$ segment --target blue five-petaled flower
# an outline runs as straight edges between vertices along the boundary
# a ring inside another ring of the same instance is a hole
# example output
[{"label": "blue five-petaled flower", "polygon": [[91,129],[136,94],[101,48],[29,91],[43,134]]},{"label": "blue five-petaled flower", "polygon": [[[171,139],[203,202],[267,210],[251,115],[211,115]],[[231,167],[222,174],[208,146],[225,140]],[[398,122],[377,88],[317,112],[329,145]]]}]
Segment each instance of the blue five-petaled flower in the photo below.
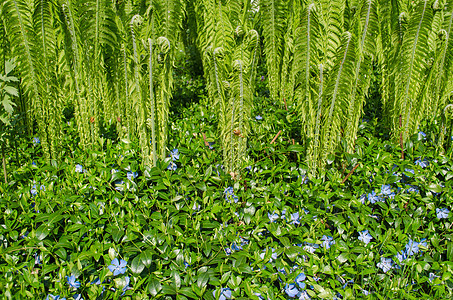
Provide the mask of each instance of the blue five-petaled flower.
[{"label": "blue five-petaled flower", "polygon": [[179,150],[177,149],[173,149],[170,153],[170,155],[172,159],[172,161],[178,160],[179,158]]},{"label": "blue five-petaled flower", "polygon": [[438,219],[448,218],[449,212],[450,211],[446,208],[436,208],[436,214]]},{"label": "blue five-petaled flower", "polygon": [[112,260],[111,265],[108,266],[109,270],[113,273],[114,276],[116,276],[120,274],[124,274],[126,271],[126,267],[127,263],[125,260],[121,259],[120,261],[116,258]]},{"label": "blue five-petaled flower", "polygon": [[46,300],[66,300],[66,298],[60,298],[60,296],[59,295],[55,295],[55,296],[51,294],[49,294],[48,296],[47,294]]},{"label": "blue five-petaled flower", "polygon": [[[220,294],[218,300],[222,300],[231,299],[232,295],[232,293],[230,289],[228,288],[221,288]],[[213,295],[215,298],[216,291],[213,291]]]},{"label": "blue five-petaled flower", "polygon": [[69,276],[66,276],[67,280],[67,282],[69,285],[71,287],[76,289],[80,287],[80,282],[76,281],[76,277],[73,275]]},{"label": "blue five-petaled flower", "polygon": [[369,234],[368,230],[364,230],[359,233],[359,235],[358,239],[365,243],[366,244],[368,244],[371,240],[373,237]]}]

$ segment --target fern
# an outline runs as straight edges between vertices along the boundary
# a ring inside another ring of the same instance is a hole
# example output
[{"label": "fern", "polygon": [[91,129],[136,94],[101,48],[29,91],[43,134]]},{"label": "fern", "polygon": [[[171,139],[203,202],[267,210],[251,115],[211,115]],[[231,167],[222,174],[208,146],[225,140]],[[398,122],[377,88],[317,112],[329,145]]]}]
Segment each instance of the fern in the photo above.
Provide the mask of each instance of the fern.
[{"label": "fern", "polygon": [[333,66],[334,60],[338,47],[340,46],[343,29],[344,21],[343,13],[345,9],[345,0],[332,1],[328,0],[320,0],[320,18],[324,29],[323,29],[322,48],[325,55],[323,62],[326,68],[326,70],[330,70]]},{"label": "fern", "polygon": [[150,38],[148,39],[149,47],[149,83],[150,105],[151,107],[150,112],[151,116],[150,120],[151,124],[151,142],[152,148],[153,166],[155,167],[157,163],[156,140],[155,123],[155,108],[154,89],[153,84],[154,86],[153,77],[153,46],[152,39]]},{"label": "fern", "polygon": [[45,91],[42,95],[42,104],[43,110],[39,111],[36,117],[41,134],[46,136],[50,148],[47,154],[48,158],[53,157],[57,158],[60,150],[61,122],[61,114],[62,108],[59,99],[57,81],[57,69],[56,33],[53,26],[52,12],[56,10],[54,2],[46,0],[36,0],[34,4],[33,23],[35,30],[37,40],[36,47],[40,48],[40,58],[38,62],[40,73],[39,77],[43,82],[41,88]]},{"label": "fern", "polygon": [[347,144],[347,151],[353,152],[358,125],[366,95],[369,85],[369,80],[371,76],[371,64],[376,54],[376,46],[375,42],[379,28],[379,22],[377,14],[377,3],[373,0],[363,0],[358,11],[357,24],[352,26],[359,28],[357,34],[360,38],[358,41],[358,54],[355,66],[355,78],[351,88],[348,112],[346,118],[345,136]]},{"label": "fern", "polygon": [[452,80],[450,79],[453,75],[453,36],[452,38],[453,30],[453,3],[451,3],[445,7],[449,15],[447,15],[441,27],[442,29],[435,33],[439,35],[439,50],[437,56],[436,54],[437,59],[432,70],[435,74],[435,80],[433,80],[433,94],[432,98],[433,100],[431,105],[435,114],[439,114],[439,108],[442,109],[448,103],[445,103],[443,95],[447,92],[447,83]]},{"label": "fern", "polygon": [[[429,52],[428,41],[429,30],[431,29],[431,24],[433,16],[433,11],[428,5],[428,0],[421,1],[414,10],[409,21],[408,28],[403,38],[403,42],[401,52],[401,64],[399,67],[399,72],[396,103],[395,102],[394,124],[395,132],[401,132],[397,129],[399,115],[402,115],[403,129],[403,139],[405,140],[417,127],[419,121],[412,117],[413,112],[418,95],[421,90],[421,84],[423,81],[426,65],[423,60]],[[426,100],[421,99],[421,105]]]},{"label": "fern", "polygon": [[40,56],[40,48],[37,41],[33,26],[32,17],[32,7],[22,1],[16,1],[4,1],[2,8],[2,17],[5,21],[7,35],[13,47],[12,51],[17,59],[18,71],[22,74],[22,78],[25,88],[25,92],[33,102],[28,106],[33,108],[33,116],[37,119],[39,133],[42,145],[47,158],[50,158],[50,152],[47,133],[45,130],[46,126],[46,120],[42,113],[44,109],[44,104],[42,96],[43,92],[43,85],[41,81],[39,72],[40,68],[38,61]]},{"label": "fern", "polygon": [[322,165],[326,159],[327,155],[333,153],[339,141],[341,133],[341,125],[343,121],[343,116],[346,112],[349,93],[349,89],[353,81],[355,74],[354,63],[356,58],[354,37],[349,31],[343,34],[341,45],[337,52],[335,63],[334,67],[330,74],[325,91],[326,106],[323,113],[324,117],[322,137],[323,149],[323,156],[321,160]]},{"label": "fern", "polygon": [[313,139],[317,113],[316,106],[317,98],[312,95],[312,73],[317,73],[319,58],[318,52],[320,35],[320,25],[318,21],[315,4],[308,4],[304,10],[301,21],[301,26],[295,30],[295,44],[293,70],[293,76],[295,83],[295,96],[297,100],[298,111],[303,125],[302,131],[308,139]]},{"label": "fern", "polygon": [[282,62],[283,44],[283,38],[287,24],[286,21],[286,17],[288,12],[287,7],[287,0],[263,0],[260,5],[260,12],[262,15],[261,19],[263,24],[264,50],[268,72],[270,93],[272,98],[280,101],[280,94],[281,82],[280,75]]}]

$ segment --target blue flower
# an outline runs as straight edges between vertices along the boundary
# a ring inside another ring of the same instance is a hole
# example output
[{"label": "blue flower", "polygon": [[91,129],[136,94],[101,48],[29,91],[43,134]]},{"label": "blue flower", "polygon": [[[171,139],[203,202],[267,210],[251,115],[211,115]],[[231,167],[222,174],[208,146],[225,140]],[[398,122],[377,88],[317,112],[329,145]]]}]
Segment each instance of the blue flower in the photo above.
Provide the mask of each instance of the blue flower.
[{"label": "blue flower", "polygon": [[419,243],[414,241],[410,239],[409,238],[409,242],[408,242],[405,247],[406,251],[406,254],[409,256],[411,256],[418,253],[419,251]]},{"label": "blue flower", "polygon": [[381,194],[385,196],[388,196],[392,194],[391,187],[391,186],[387,184],[388,185],[382,185],[381,188]]},{"label": "blue flower", "polygon": [[238,251],[243,249],[242,247],[238,245],[237,245],[234,241],[231,246],[231,249],[235,251]]},{"label": "blue flower", "polygon": [[392,269],[393,267],[393,263],[392,259],[383,257],[381,257],[381,262],[378,263],[377,266],[378,267],[382,269],[384,273],[385,273]]},{"label": "blue flower", "polygon": [[424,168],[428,166],[429,164],[429,163],[426,159],[420,160],[422,159],[417,159],[415,162],[415,164],[421,166],[419,167]]},{"label": "blue flower", "polygon": [[292,224],[299,225],[300,223],[299,219],[300,215],[299,217],[299,212],[296,212],[290,215],[290,217],[291,221],[290,219],[290,224]]},{"label": "blue flower", "polygon": [[[271,253],[271,257],[268,262],[268,263],[272,263],[273,261],[277,259],[278,256],[277,253],[276,253],[274,248],[271,248],[272,254]],[[266,250],[265,250],[260,254],[260,258],[263,259],[264,259],[264,258],[266,254]]]},{"label": "blue flower", "polygon": [[220,170],[224,171],[224,166],[219,164],[215,164],[217,165],[215,166],[217,175],[220,176]]},{"label": "blue flower", "polygon": [[396,258],[400,263],[400,264],[404,264],[402,263],[407,259],[407,255],[405,251],[403,250],[401,250],[401,251],[397,253]]},{"label": "blue flower", "polygon": [[319,248],[319,245],[317,244],[305,242],[305,246],[302,248],[306,251],[313,254],[316,250],[317,249]]},{"label": "blue flower", "polygon": [[272,212],[272,214],[268,212],[268,217],[271,223],[272,223],[279,219],[279,217],[278,213],[276,213]]},{"label": "blue flower", "polygon": [[127,263],[126,261],[122,259],[119,262],[117,258],[116,258],[112,260],[111,265],[108,266],[108,269],[112,272],[114,276],[116,276],[120,274],[124,274],[126,271],[126,267]]},{"label": "blue flower", "polygon": [[32,165],[37,166],[36,162],[32,161]]},{"label": "blue flower", "polygon": [[438,219],[448,218],[449,212],[450,211],[446,208],[436,208],[436,214]]},{"label": "blue flower", "polygon": [[36,184],[34,184],[31,189],[30,192],[32,196],[38,195],[37,194]]},{"label": "blue flower", "polygon": [[225,200],[231,203],[231,198],[233,199],[234,203],[236,203],[238,202],[238,198],[234,193],[234,191],[232,187],[227,187],[224,191],[225,196]]},{"label": "blue flower", "polygon": [[373,204],[377,202],[384,202],[383,198],[381,196],[377,195],[375,191],[372,191],[372,192],[368,194],[368,200]]},{"label": "blue flower", "polygon": [[263,119],[262,116],[258,115],[254,118],[257,120],[262,120]]},{"label": "blue flower", "polygon": [[[232,293],[230,289],[228,288],[221,288],[220,294],[218,299],[216,300],[222,300],[231,299],[232,295]],[[213,291],[213,295],[215,298],[216,294],[216,291]]]},{"label": "blue flower", "polygon": [[75,166],[75,172],[82,173],[83,173],[84,170],[83,169],[82,165],[78,164]]},{"label": "blue flower", "polygon": [[328,249],[332,246],[331,245],[335,244],[335,240],[334,242],[333,237],[324,235],[323,236],[321,239],[323,241],[321,245],[322,245],[323,248]]},{"label": "blue flower", "polygon": [[287,211],[285,208],[283,211],[282,209],[282,214],[280,218],[283,220],[286,218],[286,211]]},{"label": "blue flower", "polygon": [[436,279],[434,278],[440,278],[440,276],[438,276],[433,273],[429,273],[429,281],[432,282]]},{"label": "blue flower", "polygon": [[365,204],[365,200],[367,199],[367,195],[366,194],[362,194],[360,197],[360,202],[363,204]]},{"label": "blue flower", "polygon": [[124,181],[122,180],[120,181],[118,180],[114,182],[115,186],[115,189],[118,191],[122,192],[124,189]]},{"label": "blue flower", "polygon": [[265,300],[265,298],[263,298],[263,296],[259,293],[255,292],[254,295],[256,296],[261,300]]},{"label": "blue flower", "polygon": [[49,294],[48,296],[47,294],[46,300],[66,300],[66,298],[60,298],[60,296],[58,295],[55,296],[51,294]]},{"label": "blue flower", "polygon": [[373,238],[368,232],[368,230],[364,230],[359,233],[359,235],[358,239],[365,243],[366,244],[368,244]]},{"label": "blue flower", "polygon": [[176,162],[175,164],[173,161],[171,161],[167,168],[168,170],[175,171],[177,168]]},{"label": "blue flower", "polygon": [[351,279],[349,280],[343,284],[342,289],[344,289],[349,285],[347,284],[352,284],[355,282],[353,281],[355,280]]},{"label": "blue flower", "polygon": [[298,294],[299,300],[307,300],[311,299],[311,298],[306,291],[301,291],[299,295]]},{"label": "blue flower", "polygon": [[33,140],[33,144],[35,145],[40,144],[40,139],[38,137],[34,137]]},{"label": "blue flower", "polygon": [[179,151],[178,149],[174,149],[170,152],[170,156],[172,159],[172,161],[178,160],[180,156],[179,155]]},{"label": "blue flower", "polygon": [[38,253],[34,253],[34,255],[33,255],[35,259],[35,265],[40,265],[42,264],[40,256]]},{"label": "blue flower", "polygon": [[285,289],[286,294],[291,298],[295,298],[299,293],[299,291],[296,286],[297,285],[292,283],[290,284],[286,284]]},{"label": "blue flower", "polygon": [[246,239],[240,236],[241,244],[241,246],[248,245],[249,244],[249,240]]},{"label": "blue flower", "polygon": [[82,295],[80,294],[76,294],[72,297],[76,300],[83,300]]},{"label": "blue flower", "polygon": [[405,191],[410,192],[412,192],[419,193],[419,189],[418,187],[413,185],[409,185],[409,188]]},{"label": "blue flower", "polygon": [[73,275],[69,276],[66,276],[67,280],[67,282],[69,285],[71,287],[76,289],[80,287],[80,282],[76,281],[76,277]]},{"label": "blue flower", "polygon": [[306,275],[303,273],[301,273],[296,277],[295,282],[300,289],[305,289],[306,284],[303,282],[306,278]]},{"label": "blue flower", "polygon": [[132,172],[128,171],[127,174],[127,178],[131,181],[136,178],[138,177],[138,173],[136,172]]},{"label": "blue flower", "polygon": [[123,293],[120,295],[123,296],[127,290],[132,289],[129,285],[130,283],[130,278],[131,277],[127,276],[123,279],[125,280],[125,284],[122,289]]}]

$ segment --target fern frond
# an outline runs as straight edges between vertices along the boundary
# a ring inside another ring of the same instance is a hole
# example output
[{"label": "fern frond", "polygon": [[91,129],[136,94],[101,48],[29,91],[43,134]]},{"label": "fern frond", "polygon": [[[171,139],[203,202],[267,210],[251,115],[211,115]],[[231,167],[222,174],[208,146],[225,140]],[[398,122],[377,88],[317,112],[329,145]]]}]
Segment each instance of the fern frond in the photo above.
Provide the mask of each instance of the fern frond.
[{"label": "fern frond", "polygon": [[356,46],[353,35],[349,31],[343,34],[341,45],[337,52],[334,68],[330,73],[327,85],[325,91],[326,106],[323,115],[324,120],[323,125],[323,130],[321,139],[323,144],[323,159],[320,161],[325,161],[326,155],[333,153],[339,141],[342,129],[343,117],[347,111],[348,99],[351,85],[355,75]]},{"label": "fern frond", "polygon": [[179,32],[182,25],[182,4],[181,0],[153,0],[153,11],[155,24],[154,29],[156,36],[164,36],[172,43],[176,43],[178,40]]},{"label": "fern frond", "polygon": [[344,19],[343,13],[345,9],[345,0],[332,1],[328,0],[321,0],[319,14],[321,22],[323,26],[323,39],[322,37],[323,52],[325,55],[323,62],[326,70],[330,70],[333,66],[333,62],[336,54],[336,51],[340,45],[343,31]]},{"label": "fern frond", "polygon": [[440,110],[447,104],[443,100],[447,99],[442,96],[446,93],[447,83],[450,82],[453,75],[453,3],[450,2],[445,8],[447,13],[441,29],[438,33],[440,44],[438,55],[436,55],[437,59],[434,65],[433,71],[437,73],[433,82],[434,86],[433,105],[433,114],[439,114]]},{"label": "fern frond", "polygon": [[299,115],[302,120],[303,127],[302,131],[305,132],[307,138],[313,138],[314,134],[317,113],[316,104],[318,99],[312,95],[312,74],[318,74],[319,56],[318,54],[320,34],[320,27],[315,4],[311,4],[306,6],[302,16],[300,27],[295,30],[295,44],[293,68],[293,74],[295,85],[295,94]]},{"label": "fern frond", "polygon": [[45,124],[41,114],[43,110],[42,89],[39,72],[40,68],[38,61],[40,56],[38,43],[35,39],[36,35],[34,31],[32,19],[32,8],[25,1],[5,0],[2,7],[2,18],[5,22],[6,35],[11,44],[12,50],[11,52],[17,60],[17,69],[21,74],[23,83],[25,88],[25,92],[32,101],[30,107],[35,108],[34,112],[34,116],[37,120],[40,126],[38,127],[42,145],[47,155],[49,147],[47,136],[45,130]]},{"label": "fern frond", "polygon": [[362,114],[362,110],[366,95],[369,85],[369,81],[371,77],[371,64],[376,54],[376,45],[375,41],[377,37],[379,28],[379,21],[377,13],[377,2],[374,0],[362,0],[358,13],[357,23],[352,26],[357,27],[358,45],[358,53],[355,65],[355,76],[354,81],[351,87],[350,97],[348,111],[346,119],[345,136],[347,144],[347,151],[352,152],[354,147],[359,120]]},{"label": "fern frond", "polygon": [[394,116],[394,123],[395,133],[399,132],[397,119],[402,115],[403,127],[403,141],[415,130],[414,126],[420,120],[414,120],[412,116],[416,100],[421,89],[426,66],[425,58],[429,52],[428,37],[432,24],[433,12],[429,5],[429,0],[422,0],[414,10],[411,16],[406,33],[404,34],[401,52],[401,64],[399,67],[399,74],[396,100]]},{"label": "fern frond", "polygon": [[275,100],[280,100],[279,94],[281,82],[280,81],[280,76],[282,60],[283,44],[283,38],[285,34],[285,30],[287,25],[286,21],[287,11],[287,0],[263,0],[260,5],[260,12],[262,15],[261,19],[263,28],[262,34],[264,39],[264,54],[266,58],[266,63],[268,71],[270,95]]}]

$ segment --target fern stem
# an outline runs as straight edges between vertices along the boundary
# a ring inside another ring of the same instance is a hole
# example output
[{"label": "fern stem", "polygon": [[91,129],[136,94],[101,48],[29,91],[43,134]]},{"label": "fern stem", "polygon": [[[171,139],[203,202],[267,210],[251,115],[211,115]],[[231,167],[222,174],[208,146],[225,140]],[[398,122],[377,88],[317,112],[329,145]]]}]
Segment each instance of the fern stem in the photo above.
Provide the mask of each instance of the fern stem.
[{"label": "fern stem", "polygon": [[148,37],[149,49],[150,52],[149,57],[149,88],[151,104],[151,130],[152,138],[151,142],[152,144],[153,166],[155,167],[157,164],[156,142],[155,133],[155,101],[154,97],[153,80],[153,67],[152,63],[153,53],[153,48],[152,39]]}]

